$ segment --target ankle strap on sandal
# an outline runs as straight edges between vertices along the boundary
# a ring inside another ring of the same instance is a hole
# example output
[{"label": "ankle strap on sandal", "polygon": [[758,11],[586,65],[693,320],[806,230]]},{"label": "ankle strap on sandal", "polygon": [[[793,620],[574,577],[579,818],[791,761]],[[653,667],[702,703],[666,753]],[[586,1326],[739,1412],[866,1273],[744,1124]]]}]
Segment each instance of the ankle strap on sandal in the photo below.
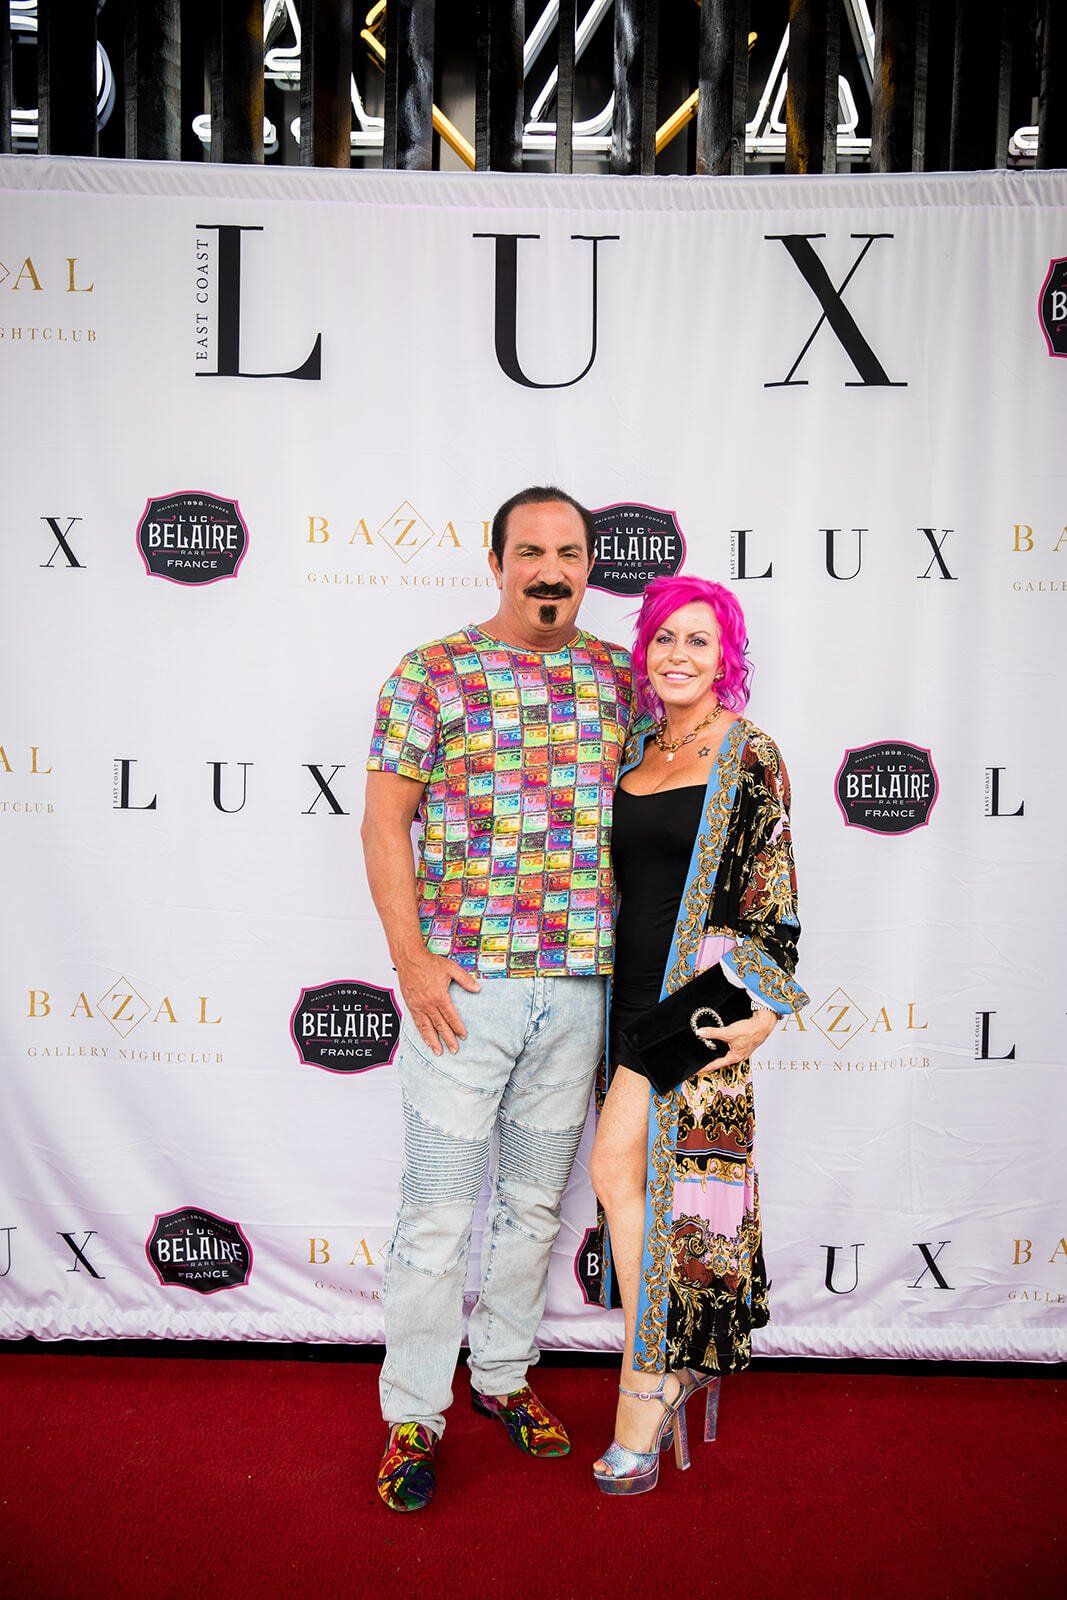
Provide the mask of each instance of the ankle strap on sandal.
[{"label": "ankle strap on sandal", "polygon": [[642,1401],[659,1400],[666,1405],[664,1397],[664,1385],[665,1379],[661,1379],[656,1389],[652,1391],[635,1391],[619,1384],[619,1393]]}]

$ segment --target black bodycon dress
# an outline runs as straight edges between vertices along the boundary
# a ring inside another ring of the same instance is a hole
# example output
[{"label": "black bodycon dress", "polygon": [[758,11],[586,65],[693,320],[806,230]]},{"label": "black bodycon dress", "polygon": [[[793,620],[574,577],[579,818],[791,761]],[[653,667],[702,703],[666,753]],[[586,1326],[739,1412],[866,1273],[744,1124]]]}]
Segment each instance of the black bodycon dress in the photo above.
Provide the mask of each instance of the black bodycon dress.
[{"label": "black bodycon dress", "polygon": [[702,819],[705,785],[701,783],[640,795],[630,794],[620,786],[615,790],[612,829],[612,862],[620,903],[617,925],[609,1039],[610,1065],[635,1066],[618,1035],[618,1029],[658,1003],[695,839]]}]

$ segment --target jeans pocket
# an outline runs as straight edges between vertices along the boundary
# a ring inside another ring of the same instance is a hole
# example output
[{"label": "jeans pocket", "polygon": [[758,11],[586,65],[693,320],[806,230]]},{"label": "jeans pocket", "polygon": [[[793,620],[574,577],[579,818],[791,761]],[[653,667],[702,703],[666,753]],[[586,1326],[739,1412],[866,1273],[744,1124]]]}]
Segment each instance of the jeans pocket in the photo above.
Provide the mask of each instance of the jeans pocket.
[{"label": "jeans pocket", "polygon": [[419,1036],[404,1026],[398,1064],[398,1074],[406,1110],[412,1110],[421,1121],[454,1137],[478,1140],[487,1136],[495,1118],[499,1097],[491,1085],[478,1082],[476,1064],[445,1053],[435,1058]]}]

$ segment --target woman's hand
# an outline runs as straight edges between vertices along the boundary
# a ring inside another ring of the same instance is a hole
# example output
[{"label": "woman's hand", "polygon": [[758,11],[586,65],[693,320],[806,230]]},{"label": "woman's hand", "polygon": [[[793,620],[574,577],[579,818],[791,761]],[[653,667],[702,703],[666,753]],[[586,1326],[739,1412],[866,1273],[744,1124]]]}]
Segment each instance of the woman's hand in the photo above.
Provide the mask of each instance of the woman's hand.
[{"label": "woman's hand", "polygon": [[728,1047],[728,1054],[718,1057],[697,1073],[697,1077],[713,1074],[723,1068],[748,1059],[770,1035],[778,1020],[777,1012],[761,1009],[754,1012],[750,1018],[743,1019],[722,1029],[708,1027],[695,1030],[700,1038],[706,1041],[724,1041]]}]

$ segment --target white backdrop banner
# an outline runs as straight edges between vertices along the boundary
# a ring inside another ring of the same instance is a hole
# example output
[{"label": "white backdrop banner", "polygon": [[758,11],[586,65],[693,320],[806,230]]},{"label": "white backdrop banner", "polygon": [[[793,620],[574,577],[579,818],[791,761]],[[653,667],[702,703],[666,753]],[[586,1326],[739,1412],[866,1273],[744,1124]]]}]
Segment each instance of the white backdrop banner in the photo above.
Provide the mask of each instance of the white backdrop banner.
[{"label": "white backdrop banner", "polygon": [[[364,876],[357,830],[376,692],[404,650],[494,612],[486,536],[495,506],[525,484],[557,482],[598,510],[599,552],[583,623],[624,643],[643,583],[678,567],[730,583],[747,611],[755,671],[750,715],[780,743],[792,775],[807,1013],[778,1030],[754,1070],[772,1322],[753,1341],[759,1354],[1056,1360],[1067,1354],[1064,1128],[1062,613],[1067,552],[1067,175],[695,180],[369,174],[8,158],[0,160],[0,368],[3,374],[0,830],[3,888],[0,1333],[378,1341],[379,1285],[399,1181],[398,994]],[[543,1343],[576,1350],[617,1347],[621,1321],[593,1304],[598,1269],[588,1127],[552,1267]]]}]

